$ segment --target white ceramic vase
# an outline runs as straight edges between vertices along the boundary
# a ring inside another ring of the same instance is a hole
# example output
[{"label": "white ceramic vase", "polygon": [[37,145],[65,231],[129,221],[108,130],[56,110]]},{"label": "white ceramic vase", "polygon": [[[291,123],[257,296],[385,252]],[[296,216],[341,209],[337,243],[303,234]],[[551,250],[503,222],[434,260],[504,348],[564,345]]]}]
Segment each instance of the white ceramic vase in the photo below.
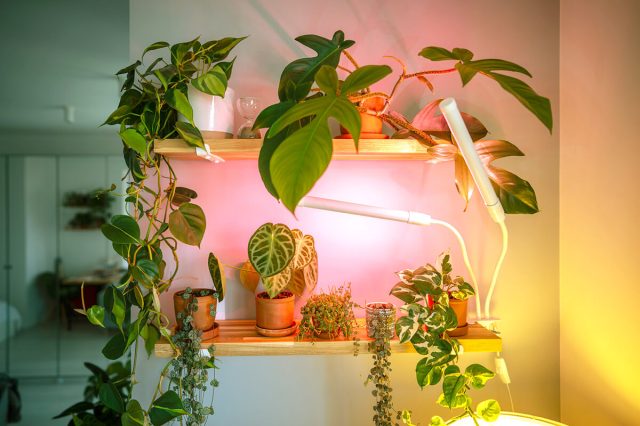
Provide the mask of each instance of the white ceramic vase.
[{"label": "white ceramic vase", "polygon": [[[194,125],[202,132],[204,138],[233,138],[235,129],[234,112],[234,107],[236,98],[235,93],[232,88],[227,88],[224,98],[207,94],[189,86],[188,89],[188,97],[193,110]],[[182,121],[187,121],[181,114],[178,118]]]}]

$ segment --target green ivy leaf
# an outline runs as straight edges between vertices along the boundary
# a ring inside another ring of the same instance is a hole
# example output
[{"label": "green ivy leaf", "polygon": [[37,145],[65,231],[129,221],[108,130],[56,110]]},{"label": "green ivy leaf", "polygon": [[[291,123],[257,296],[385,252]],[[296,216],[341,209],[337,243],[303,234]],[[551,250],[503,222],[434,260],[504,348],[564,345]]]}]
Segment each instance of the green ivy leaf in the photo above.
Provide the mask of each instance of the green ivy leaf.
[{"label": "green ivy leaf", "polygon": [[400,341],[400,343],[404,343],[410,341],[414,334],[417,332],[420,325],[418,321],[415,321],[410,318],[406,317],[400,317],[396,322],[395,327],[396,333]]},{"label": "green ivy leaf", "polygon": [[173,77],[177,75],[178,71],[175,65],[170,64],[158,69],[153,71],[154,74],[162,84],[164,89],[167,90],[169,83]]},{"label": "green ivy leaf", "polygon": [[189,144],[197,147],[204,148],[204,140],[202,135],[200,131],[196,127],[189,123],[180,121],[177,121],[175,125],[177,131],[181,138],[185,140]]},{"label": "green ivy leaf", "polygon": [[496,375],[485,367],[479,364],[472,364],[467,367],[465,371],[465,375],[471,380],[471,386],[477,389],[480,389],[484,387],[488,381]]},{"label": "green ivy leaf", "polygon": [[114,215],[111,219],[110,223],[104,224],[101,226],[101,230],[105,237],[114,243],[121,244],[133,244],[140,243],[140,230],[138,225],[134,219],[127,215]]},{"label": "green ivy leaf", "polygon": [[105,309],[103,306],[97,305],[93,305],[86,312],[89,322],[95,325],[99,326],[103,328],[105,327],[104,325]]},{"label": "green ivy leaf", "polygon": [[132,107],[129,105],[120,105],[116,110],[112,112],[101,126],[107,124],[111,125],[120,124],[132,111]]},{"label": "green ivy leaf", "polygon": [[453,374],[444,377],[443,383],[443,387],[444,403],[450,408],[458,408],[459,401],[457,397],[464,392],[466,381],[466,376],[459,374]]},{"label": "green ivy leaf", "polygon": [[158,329],[154,326],[150,324],[146,324],[140,331],[140,336],[144,339],[145,343],[145,349],[149,357],[153,354],[155,347],[155,343],[160,339],[160,333]]},{"label": "green ivy leaf", "polygon": [[117,333],[106,343],[102,350],[102,354],[108,359],[115,360],[123,356],[128,348],[125,338],[121,333]]},{"label": "green ivy leaf", "polygon": [[132,399],[128,402],[126,406],[126,410],[121,419],[122,426],[146,426],[145,417],[145,413],[140,404],[137,400]]},{"label": "green ivy leaf", "polygon": [[173,211],[169,216],[169,228],[174,237],[180,241],[186,244],[199,247],[205,232],[206,226],[206,217],[201,207],[192,203],[183,203],[178,209]]},{"label": "green ivy leaf", "polygon": [[177,89],[172,88],[167,90],[165,94],[165,100],[169,106],[176,110],[186,118],[189,122],[193,124],[193,111],[190,103],[186,95],[181,91]]},{"label": "green ivy leaf", "polygon": [[293,258],[296,246],[294,237],[291,231],[286,225],[280,224],[266,223],[259,227],[249,239],[248,248],[249,259],[252,265],[262,278],[271,277],[283,271],[289,264]]},{"label": "green ivy leaf", "polygon": [[231,77],[232,72],[234,63],[235,63],[236,58],[234,57],[231,61],[225,62],[220,62],[216,65],[221,67],[221,68],[224,72],[226,76],[226,77],[228,81]]},{"label": "green ivy leaf", "polygon": [[115,385],[111,382],[107,382],[100,385],[99,394],[99,398],[102,403],[107,407],[119,413],[124,412],[125,408],[123,399]]},{"label": "green ivy leaf", "polygon": [[151,260],[147,259],[139,259],[135,265],[130,265],[130,270],[131,274],[135,280],[143,286],[147,288],[152,288],[156,282],[159,277],[159,267],[156,263]]},{"label": "green ivy leaf", "polygon": [[437,384],[441,380],[443,373],[442,366],[435,366],[429,363],[430,360],[429,357],[425,357],[418,362],[416,366],[416,378],[419,385],[422,388],[429,385],[433,385]]},{"label": "green ivy leaf", "polygon": [[159,42],[155,42],[150,45],[143,51],[142,58],[144,58],[145,54],[150,51],[157,50],[163,48],[168,47],[171,45],[169,43],[162,41],[157,41]]},{"label": "green ivy leaf", "polygon": [[496,400],[491,399],[480,402],[477,406],[476,412],[487,422],[493,422],[497,420],[501,412],[501,408],[499,404]]},{"label": "green ivy leaf", "polygon": [[154,426],[160,426],[177,417],[183,415],[188,414],[185,410],[182,401],[176,392],[170,390],[165,392],[152,403],[149,411],[149,415],[151,422]]},{"label": "green ivy leaf", "polygon": [[216,65],[205,74],[191,81],[193,87],[202,92],[215,96],[224,97],[227,87],[227,77],[225,72],[220,65]]},{"label": "green ivy leaf", "polygon": [[120,136],[125,144],[135,151],[140,154],[143,158],[146,157],[147,146],[147,142],[144,136],[135,129],[133,128],[129,128],[120,133]]}]

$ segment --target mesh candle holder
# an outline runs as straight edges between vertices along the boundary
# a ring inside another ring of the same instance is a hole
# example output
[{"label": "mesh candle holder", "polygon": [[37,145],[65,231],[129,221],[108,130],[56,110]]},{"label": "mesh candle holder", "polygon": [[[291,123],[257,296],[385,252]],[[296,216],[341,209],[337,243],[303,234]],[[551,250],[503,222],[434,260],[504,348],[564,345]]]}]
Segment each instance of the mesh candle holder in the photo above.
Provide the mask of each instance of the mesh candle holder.
[{"label": "mesh candle holder", "polygon": [[365,308],[366,314],[366,320],[367,336],[370,338],[374,338],[377,330],[378,330],[385,335],[379,337],[393,338],[395,334],[396,308],[392,303],[384,302],[373,302],[371,303],[367,303]]}]

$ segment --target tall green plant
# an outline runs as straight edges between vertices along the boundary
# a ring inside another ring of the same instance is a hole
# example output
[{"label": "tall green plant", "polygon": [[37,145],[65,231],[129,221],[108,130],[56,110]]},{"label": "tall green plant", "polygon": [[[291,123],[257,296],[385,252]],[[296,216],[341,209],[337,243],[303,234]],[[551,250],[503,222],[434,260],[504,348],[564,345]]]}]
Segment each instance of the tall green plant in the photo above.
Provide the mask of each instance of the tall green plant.
[{"label": "tall green plant", "polygon": [[[177,177],[168,159],[153,152],[154,140],[179,136],[193,146],[203,146],[202,135],[193,122],[193,112],[188,96],[188,86],[214,96],[224,96],[235,60],[225,61],[232,50],[244,38],[225,38],[202,43],[197,39],[172,45],[162,41],[151,44],[144,51],[141,59],[117,72],[125,77],[118,107],[106,120],[105,124],[119,125],[119,133],[123,143],[123,152],[128,171],[125,177],[128,184],[125,200],[128,214],[113,216],[110,222],[102,226],[103,235],[112,243],[114,251],[127,260],[128,268],[118,285],[108,289],[104,307],[95,305],[84,312],[92,323],[102,326],[107,318],[117,325],[120,332],[107,342],[101,353],[109,359],[118,359],[133,346],[134,356],[131,378],[134,384],[139,341],[143,341],[147,352],[151,355],[155,343],[162,336],[171,341],[168,318],[161,312],[159,295],[169,289],[178,271],[179,261],[177,250],[179,242],[199,247],[206,228],[206,218],[201,207],[191,201],[198,197],[195,191],[177,185]],[[179,394],[173,390],[161,391],[160,386],[149,407],[143,410],[138,401],[132,400],[124,407],[118,407],[131,424],[147,424],[160,425],[187,413]],[[160,56],[148,65],[143,65],[144,57],[151,51],[155,53],[165,52],[167,56]],[[172,258],[176,266],[169,272],[164,257],[167,252]],[[135,318],[128,316],[134,306],[138,312]],[[178,357],[182,356],[178,348],[174,345]]]},{"label": "tall green plant", "polygon": [[[411,121],[395,111],[389,111],[389,105],[399,86],[406,80],[416,79],[431,91],[433,86],[429,76],[458,72],[464,86],[477,75],[483,75],[495,81],[532,113],[551,131],[553,122],[549,100],[539,95],[525,82],[504,72],[514,73],[531,77],[530,73],[520,65],[500,59],[474,59],[474,54],[467,49],[455,48],[450,51],[441,47],[430,46],[421,50],[420,56],[433,61],[457,61],[452,68],[431,70],[408,73],[405,64],[395,57],[388,57],[402,65],[402,70],[389,93],[371,90],[370,86],[391,74],[391,68],[383,65],[359,65],[347,50],[356,42],[345,40],[343,31],[337,31],[331,40],[315,35],[305,35],[295,39],[315,51],[317,56],[298,59],[286,66],[282,73],[278,90],[279,102],[264,109],[256,120],[254,128],[268,128],[259,158],[259,170],[266,189],[293,212],[303,196],[308,193],[325,171],[332,157],[332,137],[326,120],[330,117],[337,119],[354,137],[354,142],[357,150],[361,118],[358,113],[374,114],[396,130],[394,137],[411,137],[426,145],[434,161],[454,160],[456,188],[467,205],[474,191],[474,184],[470,173],[451,136],[446,122],[437,109],[440,99],[430,103]],[[482,140],[489,132],[476,117],[463,113],[463,117],[479,151],[493,185],[507,213],[537,213],[538,207],[535,192],[527,181],[512,173],[490,164],[495,160],[505,157],[525,155],[514,145],[504,140]],[[375,112],[367,108],[365,102],[372,97],[384,99],[384,108]],[[344,55],[353,69],[338,65]],[[348,74],[343,80],[336,75],[337,67]]]}]

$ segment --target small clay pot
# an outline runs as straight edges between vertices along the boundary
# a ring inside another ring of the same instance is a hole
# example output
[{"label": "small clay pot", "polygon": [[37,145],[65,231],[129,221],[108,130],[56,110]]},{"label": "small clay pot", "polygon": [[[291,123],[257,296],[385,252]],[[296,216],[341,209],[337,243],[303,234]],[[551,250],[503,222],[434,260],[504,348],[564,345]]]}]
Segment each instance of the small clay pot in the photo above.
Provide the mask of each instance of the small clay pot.
[{"label": "small clay pot", "polygon": [[[360,138],[365,139],[385,139],[389,136],[382,133],[383,121],[376,113],[380,112],[384,109],[385,101],[383,97],[373,97],[362,101],[361,107],[367,108],[368,112],[360,112],[361,124]],[[348,131],[341,126],[341,134],[340,138],[352,138]]]},{"label": "small clay pot", "polygon": [[[206,291],[212,293],[212,289],[196,288],[197,289],[192,289],[191,298],[195,297],[197,302],[198,308],[192,315],[193,318],[192,325],[195,329],[202,331],[206,331],[214,329],[215,317],[210,314],[212,304],[214,306],[214,310],[217,309],[217,300],[211,293],[204,296],[198,296],[199,292]],[[186,311],[187,304],[190,300],[182,297],[185,292],[184,290],[176,292],[173,296],[174,304],[174,309],[176,316],[176,320],[178,329],[182,329],[182,320],[178,319],[178,313]]]},{"label": "small clay pot", "polygon": [[[336,328],[335,330],[329,331],[316,331],[315,335],[320,339],[324,339],[329,340],[337,338],[341,333],[341,332],[340,328]],[[312,322],[315,322],[313,318],[312,317]]]},{"label": "small clay pot", "polygon": [[256,295],[256,325],[261,328],[265,329],[276,330],[283,329],[291,327],[294,321],[294,308],[295,296],[290,292],[282,292],[276,298],[270,299],[266,291]]},{"label": "small clay pot", "polygon": [[385,336],[391,338],[395,335],[396,308],[393,304],[385,302],[372,302],[365,305],[367,333],[368,337],[373,338],[374,336],[375,330],[379,322],[383,323],[386,331]]},{"label": "small clay pot", "polygon": [[456,315],[458,326],[455,330],[450,330],[448,333],[450,336],[455,337],[466,335],[468,330],[467,323],[467,315],[468,299],[462,300],[451,298],[449,300],[449,305],[454,311]]}]

